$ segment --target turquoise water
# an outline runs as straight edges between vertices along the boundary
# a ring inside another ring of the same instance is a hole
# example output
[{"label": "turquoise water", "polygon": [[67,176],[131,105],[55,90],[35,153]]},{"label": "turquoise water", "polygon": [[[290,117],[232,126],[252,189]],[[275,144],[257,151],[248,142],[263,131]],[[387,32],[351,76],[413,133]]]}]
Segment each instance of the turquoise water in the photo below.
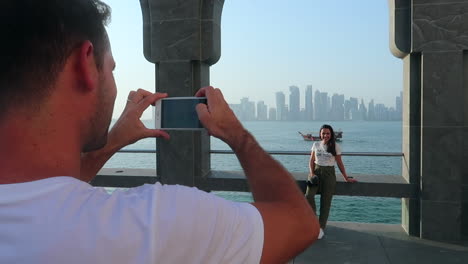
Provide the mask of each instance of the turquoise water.
[{"label": "turquoise water", "polygon": [[[332,127],[343,130],[343,140],[340,144],[344,152],[401,152],[402,148],[401,144],[402,128],[401,122],[346,122],[329,122]],[[335,196],[333,202],[329,220],[334,221],[346,221],[376,223],[401,223],[401,199],[392,198],[359,197],[343,196]],[[312,143],[303,141],[297,131],[317,133],[323,122],[277,122],[253,121],[243,123],[246,128],[255,136],[262,147],[267,150],[278,151],[309,151]],[[356,157],[342,156],[348,174],[371,174],[377,177],[385,177],[385,175],[401,175],[401,157]],[[104,166],[110,168],[122,167],[133,168],[156,168],[155,156],[151,154],[136,154],[118,153]],[[307,172],[309,156],[294,156],[278,155],[274,157],[290,171],[295,172]],[[212,154],[211,165],[213,170],[242,170],[234,155]],[[250,202],[252,198],[249,193],[228,192],[216,192],[216,194],[231,200]],[[126,148],[145,149],[155,149],[155,139],[144,139]],[[224,150],[229,149],[228,145],[217,139],[211,138],[211,148],[217,150]],[[151,121],[147,125],[151,127]],[[317,196],[317,206],[318,202],[319,196]]]}]

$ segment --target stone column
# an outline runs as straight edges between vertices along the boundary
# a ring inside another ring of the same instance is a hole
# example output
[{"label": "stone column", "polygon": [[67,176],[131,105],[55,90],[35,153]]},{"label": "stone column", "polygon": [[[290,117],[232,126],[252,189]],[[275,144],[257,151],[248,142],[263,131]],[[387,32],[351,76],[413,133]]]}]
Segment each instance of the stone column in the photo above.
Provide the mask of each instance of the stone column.
[{"label": "stone column", "polygon": [[[419,54],[410,54],[411,38],[411,6],[410,1],[405,1],[389,0],[390,20],[390,51],[397,57],[403,59],[404,67],[403,103],[402,132],[402,151],[404,155],[402,163],[402,176],[410,183],[419,185],[420,179],[420,172],[419,168],[420,160],[420,94],[420,58]],[[419,215],[420,207],[420,203],[419,199],[405,199],[402,199],[402,224],[406,231],[411,235],[416,236],[420,236],[420,219]]]},{"label": "stone column", "polygon": [[[406,200],[403,204],[403,222],[410,234],[433,240],[458,242],[468,237],[468,153],[468,129],[468,53],[468,0],[416,0],[410,1],[390,0],[391,13],[402,13],[403,9],[410,11],[402,17],[395,16],[396,20],[400,19],[399,23],[393,22],[401,28],[395,28],[391,48],[396,56],[404,59],[405,73],[403,135],[403,151],[405,155],[403,174],[410,182],[420,182],[420,198],[414,201]],[[406,35],[406,40],[398,42],[402,34]],[[404,32],[411,28],[409,37]],[[393,50],[396,46],[397,53]]]},{"label": "stone column", "polygon": [[[198,89],[209,84],[209,67],[218,61],[220,54],[220,25],[222,9],[225,0],[140,0],[143,16],[143,41],[145,58],[155,64],[156,92],[167,92],[171,97],[178,96],[193,96]],[[197,178],[206,176],[210,171],[210,142],[209,135],[204,131],[170,131],[171,140],[157,140],[157,174],[161,183],[193,186],[197,183]]]}]

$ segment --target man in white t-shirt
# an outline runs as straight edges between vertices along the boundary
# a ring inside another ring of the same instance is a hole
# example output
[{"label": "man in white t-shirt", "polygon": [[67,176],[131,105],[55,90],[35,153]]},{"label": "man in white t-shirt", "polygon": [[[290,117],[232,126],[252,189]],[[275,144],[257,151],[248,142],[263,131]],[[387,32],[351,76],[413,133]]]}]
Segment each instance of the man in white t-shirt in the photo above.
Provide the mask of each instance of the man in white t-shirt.
[{"label": "man in white t-shirt", "polygon": [[196,189],[182,186],[147,185],[109,194],[101,188],[94,188],[87,183],[118,149],[145,137],[170,137],[166,132],[146,128],[139,119],[146,108],[166,95],[141,90],[130,92],[124,113],[108,133],[116,91],[116,87],[112,72],[115,66],[105,28],[110,12],[108,6],[97,0],[5,0],[0,3],[0,28],[5,41],[0,42],[0,48],[4,53],[0,62],[0,200],[0,263],[284,263],[303,250],[317,238],[319,228],[317,219],[290,174],[261,148],[250,133],[244,129],[226,103],[220,90],[209,87],[202,88],[196,95],[208,97],[208,103],[197,105],[197,111],[201,121],[210,134],[226,142],[235,152],[245,171],[255,200],[252,204],[231,202]]}]

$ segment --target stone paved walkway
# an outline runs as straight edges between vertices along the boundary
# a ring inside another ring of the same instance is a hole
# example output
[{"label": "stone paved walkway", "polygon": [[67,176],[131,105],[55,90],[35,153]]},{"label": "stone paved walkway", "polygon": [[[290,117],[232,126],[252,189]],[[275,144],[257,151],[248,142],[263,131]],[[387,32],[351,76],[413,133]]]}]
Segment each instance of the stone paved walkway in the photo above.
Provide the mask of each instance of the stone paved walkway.
[{"label": "stone paved walkway", "polygon": [[369,224],[342,222],[330,222],[325,231],[325,237],[315,243],[290,263],[299,264],[319,263],[330,264],[355,264],[359,263],[380,264],[392,264],[435,263],[446,264],[459,263],[468,264],[468,243],[462,245],[458,245],[436,242],[421,239],[407,236],[403,229],[400,225],[375,224]]}]

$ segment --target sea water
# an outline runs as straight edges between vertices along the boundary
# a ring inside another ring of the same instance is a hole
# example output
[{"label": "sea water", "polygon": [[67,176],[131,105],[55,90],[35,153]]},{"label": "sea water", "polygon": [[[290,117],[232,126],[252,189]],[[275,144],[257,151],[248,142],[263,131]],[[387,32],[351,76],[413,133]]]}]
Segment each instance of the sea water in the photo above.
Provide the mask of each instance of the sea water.
[{"label": "sea water", "polygon": [[[393,122],[339,121],[336,122],[328,122],[334,129],[343,131],[343,139],[340,143],[343,152],[402,152],[402,124],[398,121]],[[394,224],[401,223],[401,199],[395,198],[363,197],[349,196],[334,196],[329,221],[345,221],[375,223],[389,223]],[[318,134],[319,129],[323,122],[313,121],[303,122],[252,121],[242,123],[255,137],[261,146],[268,151],[310,151],[312,142],[304,141],[298,132]],[[348,174],[367,174],[382,177],[389,175],[401,175],[401,157],[376,157],[354,156],[343,156],[343,161]],[[135,168],[156,169],[156,162],[154,154],[141,154],[117,153],[106,163],[105,168]],[[308,172],[309,155],[275,155],[274,157],[287,169],[292,172]],[[213,170],[241,170],[241,166],[234,155],[218,154],[211,154],[211,166]],[[229,192],[215,192],[218,196],[237,201],[248,202],[252,201],[251,193]],[[156,143],[155,139],[145,139],[125,148],[130,149],[149,149],[154,150]],[[211,137],[211,150],[229,150],[229,148],[223,141]],[[152,121],[144,122],[148,127],[152,127]],[[319,205],[319,196],[317,196],[317,205]]]}]

